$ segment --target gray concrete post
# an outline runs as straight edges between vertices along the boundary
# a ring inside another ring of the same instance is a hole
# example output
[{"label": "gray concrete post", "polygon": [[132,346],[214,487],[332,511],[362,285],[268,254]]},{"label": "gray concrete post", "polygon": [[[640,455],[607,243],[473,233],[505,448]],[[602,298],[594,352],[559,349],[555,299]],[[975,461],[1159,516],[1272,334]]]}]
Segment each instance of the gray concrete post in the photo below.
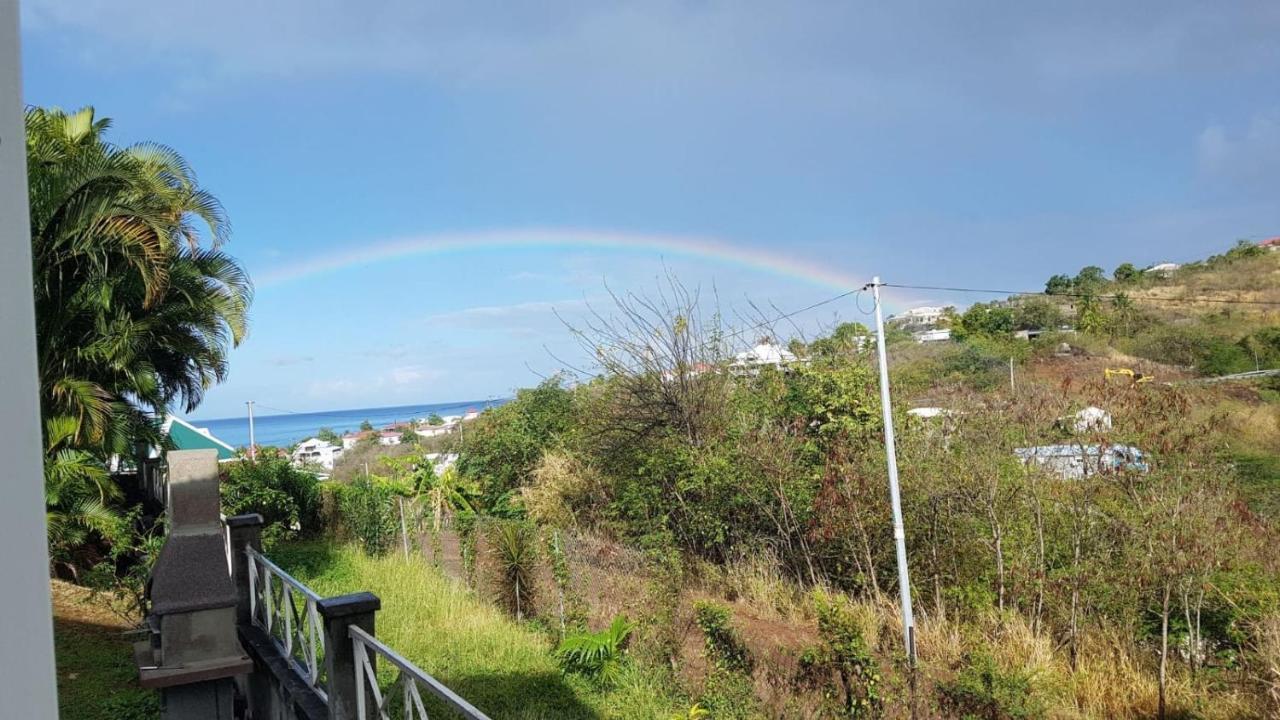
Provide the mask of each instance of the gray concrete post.
[{"label": "gray concrete post", "polygon": [[231,557],[231,577],[236,590],[236,620],[238,625],[249,625],[251,621],[250,609],[251,605],[250,596],[249,567],[245,553],[245,547],[251,547],[261,553],[261,532],[264,522],[261,514],[251,513],[227,518],[225,522],[229,532]]},{"label": "gray concrete post", "polygon": [[330,720],[357,720],[357,693],[366,691],[366,707],[372,707],[372,696],[363,688],[357,687],[355,674],[356,660],[348,629],[352,625],[358,626],[371,635],[375,635],[375,614],[380,608],[380,599],[372,593],[363,592],[319,600],[318,608],[324,623],[325,663]]}]

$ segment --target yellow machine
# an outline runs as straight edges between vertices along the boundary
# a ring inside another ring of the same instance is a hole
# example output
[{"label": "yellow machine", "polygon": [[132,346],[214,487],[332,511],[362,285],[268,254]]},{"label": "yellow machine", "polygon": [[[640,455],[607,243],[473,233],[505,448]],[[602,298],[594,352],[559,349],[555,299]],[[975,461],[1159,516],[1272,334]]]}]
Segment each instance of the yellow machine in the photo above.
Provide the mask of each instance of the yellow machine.
[{"label": "yellow machine", "polygon": [[1133,384],[1152,382],[1155,376],[1144,375],[1128,368],[1106,368],[1104,371],[1104,378],[1108,380],[1115,376],[1128,377]]}]

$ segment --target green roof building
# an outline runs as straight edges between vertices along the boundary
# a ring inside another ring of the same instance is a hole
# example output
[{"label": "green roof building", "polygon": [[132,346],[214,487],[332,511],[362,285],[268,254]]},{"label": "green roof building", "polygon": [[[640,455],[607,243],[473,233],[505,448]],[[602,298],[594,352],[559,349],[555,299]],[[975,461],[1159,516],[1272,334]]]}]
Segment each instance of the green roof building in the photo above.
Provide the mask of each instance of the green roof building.
[{"label": "green roof building", "polygon": [[208,430],[196,427],[184,420],[174,415],[168,415],[160,429],[169,436],[175,450],[215,449],[219,462],[236,459],[238,455],[235,448],[212,435]]}]

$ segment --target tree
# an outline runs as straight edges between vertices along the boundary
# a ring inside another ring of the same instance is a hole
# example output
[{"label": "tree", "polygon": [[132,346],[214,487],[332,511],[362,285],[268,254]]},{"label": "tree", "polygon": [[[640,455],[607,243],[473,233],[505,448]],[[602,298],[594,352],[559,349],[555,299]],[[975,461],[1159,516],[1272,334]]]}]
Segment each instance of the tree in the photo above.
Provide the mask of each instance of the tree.
[{"label": "tree", "polygon": [[1071,293],[1073,289],[1073,281],[1069,276],[1062,274],[1056,274],[1049,278],[1046,284],[1045,293],[1050,295],[1065,294]]},{"label": "tree", "polygon": [[1126,262],[1119,265],[1113,272],[1112,276],[1115,281],[1121,283],[1126,283],[1138,277],[1142,272],[1131,263]]},{"label": "tree", "polygon": [[[102,463],[111,455],[130,455],[138,442],[163,447],[157,421],[172,407],[194,410],[206,389],[226,378],[228,352],[245,338],[252,285],[240,266],[219,249],[229,236],[229,225],[219,201],[199,185],[189,164],[173,149],[150,142],[120,148],[105,139],[111,121],[96,118],[92,107],[69,113],[56,109],[31,108],[26,115],[26,139],[41,408],[45,424],[45,486],[51,547],[57,559],[82,554],[104,557],[103,547],[123,538],[130,531],[118,509],[121,498]],[[91,553],[80,553],[90,544],[99,546]]]},{"label": "tree", "polygon": [[1087,266],[1082,268],[1072,281],[1075,293],[1090,293],[1095,292],[1106,283],[1106,277],[1105,272],[1101,267],[1095,266]]},{"label": "tree", "polygon": [[361,422],[359,428],[363,432],[369,432],[375,429],[374,428],[370,421],[367,419]]},{"label": "tree", "polygon": [[226,352],[244,338],[252,287],[240,266],[218,249],[230,232],[220,203],[197,185],[193,172],[182,157],[168,147],[147,143],[119,149],[103,139],[110,121],[95,119],[91,107],[73,113],[35,108],[27,113],[27,143],[42,405],[46,417],[65,415],[79,423],[73,439],[78,447],[96,448],[101,456],[121,451],[153,426],[144,413],[162,414],[174,402],[190,411],[198,404],[206,388],[226,377]]},{"label": "tree", "polygon": [[328,427],[323,427],[318,430],[316,437],[317,439],[337,445],[341,445],[341,437],[335,431]]},{"label": "tree", "polygon": [[440,426],[444,424],[444,419],[437,413],[433,412],[428,415],[426,420],[428,425],[435,426]]}]

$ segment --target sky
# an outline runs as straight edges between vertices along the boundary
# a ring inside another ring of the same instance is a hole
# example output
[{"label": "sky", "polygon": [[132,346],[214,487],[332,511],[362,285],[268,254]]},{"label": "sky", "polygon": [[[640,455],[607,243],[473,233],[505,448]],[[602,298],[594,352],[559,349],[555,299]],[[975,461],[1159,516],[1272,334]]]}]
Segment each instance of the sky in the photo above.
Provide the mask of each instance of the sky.
[{"label": "sky", "polygon": [[[29,105],[91,106],[114,122],[110,138],[120,144],[153,140],[177,148],[226,207],[234,230],[228,249],[256,280],[250,335],[231,355],[228,381],[210,390],[196,417],[237,416],[249,399],[270,410],[306,411],[503,397],[583,358],[568,329],[616,293],[653,294],[668,274],[697,289],[731,318],[781,315],[833,297],[879,275],[892,284],[1038,290],[1051,273],[1200,258],[1236,241],[1280,235],[1280,5],[1273,2],[888,3],[836,2],[433,2],[420,0],[171,2],[23,0],[24,89]],[[846,297],[795,317],[775,333],[813,333],[842,319],[867,322],[865,298]],[[918,304],[965,304],[984,296],[891,289],[886,311]]]}]

